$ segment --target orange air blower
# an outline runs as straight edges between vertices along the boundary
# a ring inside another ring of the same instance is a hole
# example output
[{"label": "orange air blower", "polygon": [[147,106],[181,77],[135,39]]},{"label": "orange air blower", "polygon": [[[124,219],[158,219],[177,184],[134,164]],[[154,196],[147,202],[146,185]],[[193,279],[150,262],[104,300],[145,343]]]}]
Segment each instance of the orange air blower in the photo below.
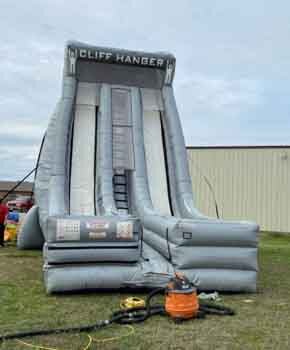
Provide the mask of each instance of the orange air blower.
[{"label": "orange air blower", "polygon": [[199,309],[199,305],[196,288],[194,286],[184,275],[179,273],[175,273],[175,276],[168,284],[165,291],[165,310],[167,314],[171,317],[176,320],[184,320],[196,317]]}]

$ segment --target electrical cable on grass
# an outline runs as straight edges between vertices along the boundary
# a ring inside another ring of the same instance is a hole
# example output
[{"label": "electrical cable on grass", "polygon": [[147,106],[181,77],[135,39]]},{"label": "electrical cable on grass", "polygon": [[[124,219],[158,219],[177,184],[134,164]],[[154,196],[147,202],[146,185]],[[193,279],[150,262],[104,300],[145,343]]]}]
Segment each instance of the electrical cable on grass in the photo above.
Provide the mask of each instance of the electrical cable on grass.
[{"label": "electrical cable on grass", "polygon": [[[44,350],[61,350],[56,348],[47,347],[40,345],[36,345],[25,342],[19,339],[16,339],[17,342],[27,347],[35,349]],[[88,343],[86,345],[82,350],[89,350],[90,347],[93,341],[93,338],[89,335],[87,333],[87,336],[89,339]]]},{"label": "electrical cable on grass", "polygon": [[125,338],[130,336],[134,334],[135,332],[135,330],[133,326],[131,325],[124,325],[123,328],[125,328],[125,327],[129,329],[129,332],[126,334],[118,336],[107,338],[100,339],[92,338],[92,341],[95,342],[100,343],[104,343],[121,339],[121,338]]},{"label": "electrical cable on grass", "polygon": [[84,350],[88,350],[90,347],[92,343],[93,339],[91,336],[87,334],[88,339],[89,337],[89,341],[88,344],[82,349]]},{"label": "electrical cable on grass", "polygon": [[[49,329],[42,329],[8,334],[4,335],[0,335],[0,342],[9,340],[35,336],[56,334],[58,335],[62,333],[84,333],[93,332],[106,327],[112,324],[127,325],[143,322],[154,315],[166,315],[165,304],[157,304],[151,305],[151,299],[156,295],[165,291],[165,288],[157,288],[148,294],[144,307],[135,307],[128,309],[124,309],[118,310],[112,313],[110,318],[105,320],[100,320],[92,324],[84,326]],[[199,313],[196,318],[204,317],[208,314],[211,314],[223,316],[228,315],[234,315],[235,313],[233,309],[213,303],[206,303],[202,302],[199,306]],[[46,349],[47,350],[57,350],[55,349]]]},{"label": "electrical cable on grass", "polygon": [[45,347],[40,345],[36,345],[25,342],[19,339],[16,339],[17,342],[27,347],[35,349],[48,350],[61,350],[56,348]]},{"label": "electrical cable on grass", "polygon": [[[93,342],[100,343],[104,343],[119,340],[123,338],[127,338],[135,333],[135,328],[131,325],[125,325],[121,328],[125,328],[129,329],[129,332],[125,334],[117,336],[106,338],[97,339],[87,334],[87,336],[89,339],[88,343],[86,345],[82,350],[89,350],[89,349]],[[18,339],[16,339],[16,341],[25,346],[30,348],[42,350],[60,350],[60,349],[42,346],[43,345],[36,345],[28,343]]]}]

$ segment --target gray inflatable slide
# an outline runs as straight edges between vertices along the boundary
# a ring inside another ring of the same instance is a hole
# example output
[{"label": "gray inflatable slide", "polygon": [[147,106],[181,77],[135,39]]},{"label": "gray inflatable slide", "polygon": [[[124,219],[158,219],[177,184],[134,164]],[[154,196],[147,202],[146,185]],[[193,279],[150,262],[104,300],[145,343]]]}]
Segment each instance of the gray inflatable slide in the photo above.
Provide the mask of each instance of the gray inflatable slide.
[{"label": "gray inflatable slide", "polygon": [[202,215],[195,207],[184,139],[172,86],[175,68],[175,57],[166,53],[147,53],[91,46],[77,42],[68,42],[65,51],[62,91],[62,95],[48,126],[40,152],[35,183],[35,206],[29,211],[18,239],[18,248],[23,249],[42,248],[44,260],[44,279],[47,293],[105,288],[138,287],[152,287],[164,285],[176,270],[182,272],[191,280],[199,280],[199,289],[206,290],[256,292],[258,227],[255,223],[217,220]]}]

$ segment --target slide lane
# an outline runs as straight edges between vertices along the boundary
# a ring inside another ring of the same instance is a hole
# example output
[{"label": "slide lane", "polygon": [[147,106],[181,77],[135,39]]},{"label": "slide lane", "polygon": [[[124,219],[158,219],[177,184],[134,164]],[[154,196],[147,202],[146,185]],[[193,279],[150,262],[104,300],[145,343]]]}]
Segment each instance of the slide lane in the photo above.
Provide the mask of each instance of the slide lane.
[{"label": "slide lane", "polygon": [[97,88],[96,84],[80,83],[78,87],[73,128],[72,153],[71,162],[70,195],[70,215],[95,215],[95,172],[96,128],[97,124],[96,121],[97,117],[96,113],[97,109]]}]

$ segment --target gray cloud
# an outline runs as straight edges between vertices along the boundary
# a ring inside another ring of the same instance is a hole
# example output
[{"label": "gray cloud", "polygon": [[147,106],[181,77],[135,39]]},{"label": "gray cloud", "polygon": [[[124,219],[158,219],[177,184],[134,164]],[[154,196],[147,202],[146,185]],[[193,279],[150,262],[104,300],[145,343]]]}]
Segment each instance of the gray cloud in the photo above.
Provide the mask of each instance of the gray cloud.
[{"label": "gray cloud", "polygon": [[42,136],[60,93],[64,41],[74,39],[100,45],[157,51],[172,51],[177,57],[175,89],[187,144],[193,145],[206,144],[272,144],[289,143],[287,130],[290,126],[289,109],[290,83],[290,48],[287,44],[290,32],[290,3],[286,1],[266,2],[262,0],[237,2],[229,0],[222,0],[215,4],[208,0],[197,2],[186,0],[175,2],[149,0],[145,2],[129,0],[118,0],[96,1],[32,0],[28,3],[14,0],[2,0],[0,18],[1,41],[0,52],[0,154],[0,179],[17,178],[33,167]]}]

